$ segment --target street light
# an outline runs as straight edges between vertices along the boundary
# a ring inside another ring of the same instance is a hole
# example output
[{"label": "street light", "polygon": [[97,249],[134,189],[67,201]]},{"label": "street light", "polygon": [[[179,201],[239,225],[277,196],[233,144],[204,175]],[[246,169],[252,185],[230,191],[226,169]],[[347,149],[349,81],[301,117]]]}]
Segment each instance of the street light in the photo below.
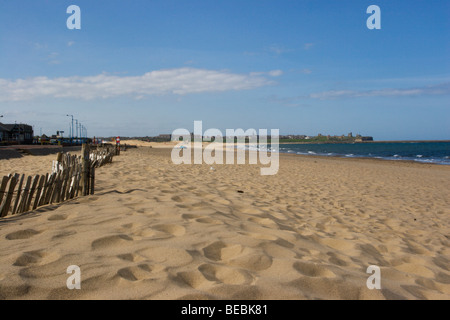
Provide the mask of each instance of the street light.
[{"label": "street light", "polygon": [[76,141],[77,143],[78,137],[78,121],[79,120],[75,119],[76,125],[75,129],[75,133],[76,137],[75,135]]},{"label": "street light", "polygon": [[80,140],[81,145],[83,143],[82,140],[83,136],[82,135],[82,125],[80,121],[79,123],[79,128],[78,126]]},{"label": "street light", "polygon": [[84,125],[83,127],[83,134],[85,139],[87,140],[88,136],[87,138],[87,129]]},{"label": "street light", "polygon": [[82,126],[81,122],[79,122],[78,125],[77,129],[78,127],[77,135],[80,139],[80,143],[82,144],[82,134],[81,130]]},{"label": "street light", "polygon": [[66,116],[70,116],[72,119],[71,134],[71,142],[73,142],[73,122],[74,118],[73,120],[73,115],[66,114],[68,115]]}]

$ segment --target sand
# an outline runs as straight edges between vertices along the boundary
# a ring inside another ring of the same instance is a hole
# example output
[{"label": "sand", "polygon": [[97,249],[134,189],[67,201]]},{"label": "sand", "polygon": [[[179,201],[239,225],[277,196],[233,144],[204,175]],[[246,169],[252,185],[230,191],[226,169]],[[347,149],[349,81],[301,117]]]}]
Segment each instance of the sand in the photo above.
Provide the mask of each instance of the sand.
[{"label": "sand", "polygon": [[[143,146],[123,152],[112,163],[96,170],[96,195],[75,199],[62,204],[45,206],[29,213],[5,218],[0,221],[0,299],[256,299],[295,300],[312,299],[450,299],[450,167],[403,162],[280,155],[280,169],[276,176],[261,176],[258,165],[212,165],[174,165],[170,158],[171,144],[153,144],[151,148]],[[12,170],[22,173],[49,173],[54,155],[0,160],[0,176],[7,174]],[[81,290],[69,290],[65,284],[70,275],[65,272],[70,265],[79,265],[81,272]],[[381,273],[381,289],[368,289],[366,282],[371,274],[365,273],[370,265],[379,266]]]}]

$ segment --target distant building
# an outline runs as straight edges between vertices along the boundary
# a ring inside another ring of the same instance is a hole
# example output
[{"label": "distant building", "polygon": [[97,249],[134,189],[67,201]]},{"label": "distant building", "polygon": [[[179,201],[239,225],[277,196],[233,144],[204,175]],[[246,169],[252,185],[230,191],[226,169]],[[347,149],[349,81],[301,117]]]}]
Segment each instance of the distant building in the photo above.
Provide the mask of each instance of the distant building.
[{"label": "distant building", "polygon": [[369,136],[362,136],[360,137],[355,139],[356,142],[362,142],[369,141],[373,141],[373,137]]},{"label": "distant building", "polygon": [[5,127],[6,126],[1,123],[0,124],[0,142],[2,142],[8,139],[10,134],[10,133],[9,129]]},{"label": "distant building", "polygon": [[5,144],[33,144],[33,130],[32,126],[25,124],[6,124],[0,123],[0,143]]},{"label": "distant building", "polygon": [[280,134],[279,139],[283,140],[281,139],[298,140],[304,140],[306,137],[306,135],[281,135]]},{"label": "distant building", "polygon": [[159,140],[164,141],[171,141],[172,135],[170,134],[160,134],[158,137]]}]

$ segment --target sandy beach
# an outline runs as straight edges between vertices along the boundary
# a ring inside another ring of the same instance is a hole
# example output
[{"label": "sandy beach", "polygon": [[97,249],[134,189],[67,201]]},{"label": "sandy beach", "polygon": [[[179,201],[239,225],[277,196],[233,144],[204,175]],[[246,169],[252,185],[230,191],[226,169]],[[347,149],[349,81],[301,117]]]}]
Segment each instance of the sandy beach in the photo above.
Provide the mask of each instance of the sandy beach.
[{"label": "sandy beach", "polygon": [[[271,176],[261,176],[259,165],[173,165],[170,156],[173,144],[141,143],[138,148],[129,148],[109,164],[96,170],[96,190],[95,194],[0,220],[0,299],[256,299],[293,300],[320,299],[450,299],[450,166],[378,160],[313,157],[281,154],[278,174]],[[50,172],[55,155],[29,156],[17,159],[0,160],[0,177],[13,172],[35,174]],[[70,275],[65,272],[70,265],[79,265],[81,272],[81,290],[69,290],[65,284]],[[381,289],[370,290],[365,283],[371,274],[365,272],[373,264],[381,269]]]}]

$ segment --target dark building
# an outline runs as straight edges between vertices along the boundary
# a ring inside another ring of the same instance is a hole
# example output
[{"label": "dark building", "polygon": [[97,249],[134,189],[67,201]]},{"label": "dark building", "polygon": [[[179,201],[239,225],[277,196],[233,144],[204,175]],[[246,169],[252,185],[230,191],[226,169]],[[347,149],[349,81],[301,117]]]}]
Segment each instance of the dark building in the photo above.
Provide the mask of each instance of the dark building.
[{"label": "dark building", "polygon": [[33,144],[33,130],[32,126],[25,124],[6,124],[0,123],[0,143],[5,144]]},{"label": "dark building", "polygon": [[159,140],[164,141],[171,141],[171,139],[172,135],[170,134],[160,134],[158,137]]},{"label": "dark building", "polygon": [[361,136],[357,137],[355,141],[358,142],[373,141],[374,141],[373,137],[369,136]]}]

